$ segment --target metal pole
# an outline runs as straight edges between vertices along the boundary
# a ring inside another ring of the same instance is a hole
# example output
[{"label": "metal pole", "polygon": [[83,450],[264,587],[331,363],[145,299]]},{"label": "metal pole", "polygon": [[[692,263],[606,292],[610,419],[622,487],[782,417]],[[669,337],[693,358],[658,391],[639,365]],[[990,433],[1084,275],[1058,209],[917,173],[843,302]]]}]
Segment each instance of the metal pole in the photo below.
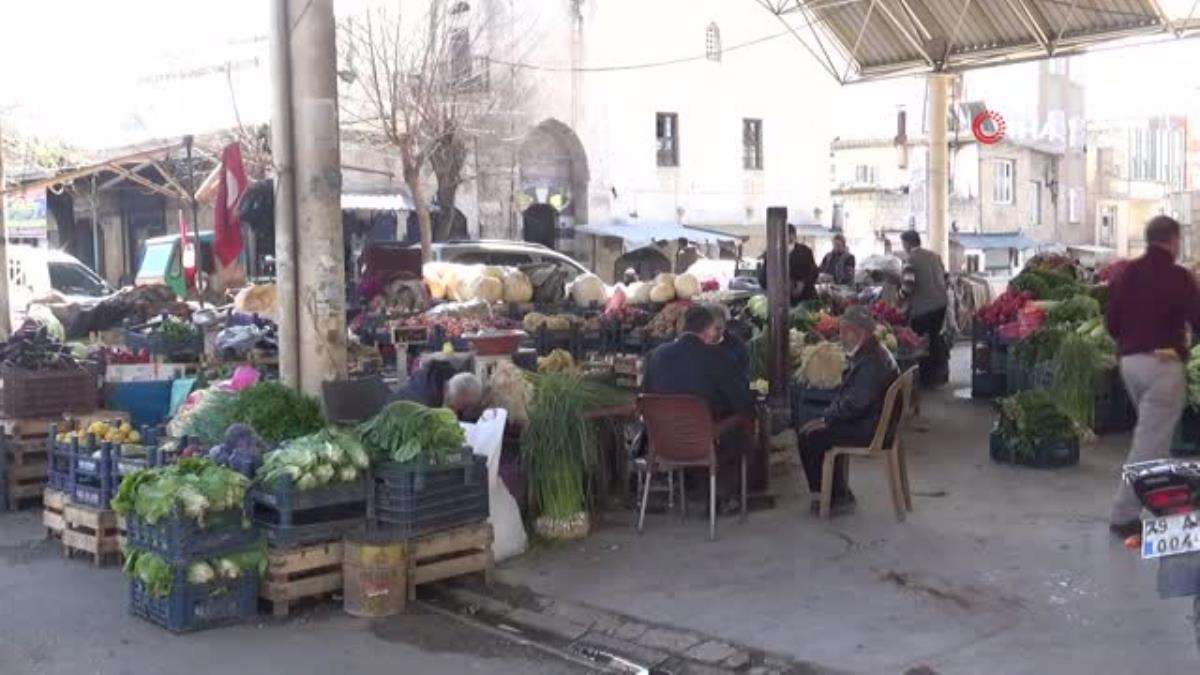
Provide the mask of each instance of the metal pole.
[{"label": "metal pole", "polygon": [[313,0],[290,3],[288,20],[291,31],[289,43],[291,70],[296,216],[297,288],[300,388],[311,395],[320,395],[323,382],[347,377],[346,285],[344,239],[340,203],[341,185],[335,31],[333,0]]},{"label": "metal pole", "polygon": [[929,99],[930,103],[929,118],[929,140],[930,144],[927,188],[928,192],[928,245],[949,267],[949,241],[948,237],[949,207],[949,180],[948,117],[949,95],[954,76],[946,73],[935,73],[928,76]]},{"label": "metal pole", "polygon": [[4,193],[6,184],[5,171],[3,156],[3,124],[0,120],[0,336],[6,339],[12,331],[9,303],[7,248],[8,238],[6,220],[6,197]]},{"label": "metal pole", "polygon": [[769,313],[768,338],[768,368],[769,386],[768,403],[774,412],[788,409],[788,354],[790,295],[787,241],[787,209],[783,207],[769,207],[767,211],[766,256],[767,290]]},{"label": "metal pole", "polygon": [[198,205],[197,205],[192,151],[194,142],[193,136],[187,134],[184,138],[188,168],[188,185],[189,199],[192,222],[194,257],[196,268],[196,283],[198,291],[209,284],[201,284],[202,273],[204,269],[203,260],[203,247],[201,243],[198,221]]},{"label": "metal pole", "polygon": [[272,156],[275,176],[274,194],[275,267],[278,309],[277,316],[281,381],[289,386],[298,387],[300,383],[300,361],[297,317],[294,172],[293,167],[293,140],[291,98],[291,68],[289,50],[289,0],[273,0],[273,17],[271,39],[273,82]]},{"label": "metal pole", "polygon": [[97,191],[97,183],[95,173],[91,178],[91,185],[90,198],[92,214],[93,258],[93,267],[97,274],[103,276],[101,270],[99,216],[99,205]]}]

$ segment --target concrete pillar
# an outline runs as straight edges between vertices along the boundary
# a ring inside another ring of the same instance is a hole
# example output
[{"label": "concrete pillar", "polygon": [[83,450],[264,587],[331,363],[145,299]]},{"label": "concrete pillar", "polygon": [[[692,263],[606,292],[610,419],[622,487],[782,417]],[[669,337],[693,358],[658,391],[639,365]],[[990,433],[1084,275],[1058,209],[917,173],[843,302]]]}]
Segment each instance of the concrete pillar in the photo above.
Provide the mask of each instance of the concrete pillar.
[{"label": "concrete pillar", "polygon": [[766,256],[767,292],[769,306],[768,341],[769,348],[767,361],[769,384],[768,403],[773,410],[780,411],[788,409],[788,392],[789,370],[788,366],[789,314],[791,297],[788,265],[787,212],[786,207],[768,207],[767,212]]},{"label": "concrete pillar", "polygon": [[927,211],[927,247],[942,257],[943,261],[948,260],[949,248],[949,160],[948,109],[954,76],[946,73],[933,73],[928,76],[929,124],[929,149]]},{"label": "concrete pillar", "polygon": [[289,2],[290,45],[295,201],[295,264],[299,377],[300,389],[312,395],[319,395],[322,382],[347,377],[347,348],[343,235],[340,202],[341,185],[336,68],[335,25],[332,0]]},{"label": "concrete pillar", "polygon": [[275,176],[274,193],[275,258],[278,311],[278,329],[277,333],[281,381],[290,386],[299,386],[300,378],[296,291],[295,199],[292,142],[293,136],[291,101],[291,61],[289,45],[290,30],[288,0],[273,0],[271,40],[272,80],[272,158]]},{"label": "concrete pillar", "polygon": [[6,246],[7,242],[7,233],[5,215],[5,188],[6,184],[3,154],[3,131],[2,122],[0,122],[0,337],[6,339],[11,333],[12,329],[9,308],[9,302]]}]

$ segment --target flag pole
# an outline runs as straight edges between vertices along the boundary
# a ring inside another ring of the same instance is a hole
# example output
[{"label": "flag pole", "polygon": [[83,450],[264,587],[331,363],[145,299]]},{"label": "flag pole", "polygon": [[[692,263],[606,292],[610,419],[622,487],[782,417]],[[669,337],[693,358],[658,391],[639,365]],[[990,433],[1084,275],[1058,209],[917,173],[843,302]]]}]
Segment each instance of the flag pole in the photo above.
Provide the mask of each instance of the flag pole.
[{"label": "flag pole", "polygon": [[[204,269],[203,262],[203,249],[199,231],[198,216],[198,206],[197,202],[194,176],[193,153],[194,138],[191,134],[184,136],[184,140],[188,170],[188,186],[193,235],[193,245],[196,270],[196,285],[197,291],[202,290],[201,278]],[[202,286],[207,287],[207,278]]]}]

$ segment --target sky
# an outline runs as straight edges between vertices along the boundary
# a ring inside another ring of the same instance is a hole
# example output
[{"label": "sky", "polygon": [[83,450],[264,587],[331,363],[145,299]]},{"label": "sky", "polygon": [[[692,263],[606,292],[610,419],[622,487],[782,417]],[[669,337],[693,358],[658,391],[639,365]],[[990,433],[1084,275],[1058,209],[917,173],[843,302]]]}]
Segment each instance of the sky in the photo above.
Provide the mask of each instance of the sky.
[{"label": "sky", "polygon": [[[265,120],[269,117],[268,0],[210,0],[200,3],[181,0],[0,0],[0,112],[6,125],[25,135],[51,137],[85,148],[106,148],[232,126],[238,121]],[[1087,87],[1087,111],[1094,120],[1200,110],[1200,39],[1187,39],[1154,46],[1100,52],[1075,58],[1071,69]],[[914,78],[845,86],[832,103],[840,108],[838,136],[884,133],[893,130],[896,103],[922,100],[922,81]],[[339,10],[365,0],[337,0]],[[811,58],[798,43],[795,58]],[[225,62],[234,64],[228,76],[221,68]],[[727,0],[753,7],[752,0]],[[663,53],[664,59],[689,55]],[[1192,0],[1162,0],[1168,4]]]}]

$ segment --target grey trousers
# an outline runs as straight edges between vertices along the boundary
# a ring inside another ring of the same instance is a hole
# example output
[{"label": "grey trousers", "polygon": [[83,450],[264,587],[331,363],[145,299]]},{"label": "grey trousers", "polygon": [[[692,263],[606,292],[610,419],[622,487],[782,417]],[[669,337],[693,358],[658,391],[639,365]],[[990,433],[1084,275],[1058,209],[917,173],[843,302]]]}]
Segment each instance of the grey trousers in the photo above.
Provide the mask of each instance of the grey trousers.
[{"label": "grey trousers", "polygon": [[[1172,437],[1180,419],[1186,400],[1186,382],[1183,362],[1177,359],[1167,359],[1151,354],[1137,354],[1120,357],[1120,371],[1127,390],[1137,410],[1137,420],[1126,464],[1168,457]],[[1121,481],[1116,494],[1110,519],[1112,524],[1122,524],[1140,519],[1142,508],[1136,496],[1128,485]]]}]

